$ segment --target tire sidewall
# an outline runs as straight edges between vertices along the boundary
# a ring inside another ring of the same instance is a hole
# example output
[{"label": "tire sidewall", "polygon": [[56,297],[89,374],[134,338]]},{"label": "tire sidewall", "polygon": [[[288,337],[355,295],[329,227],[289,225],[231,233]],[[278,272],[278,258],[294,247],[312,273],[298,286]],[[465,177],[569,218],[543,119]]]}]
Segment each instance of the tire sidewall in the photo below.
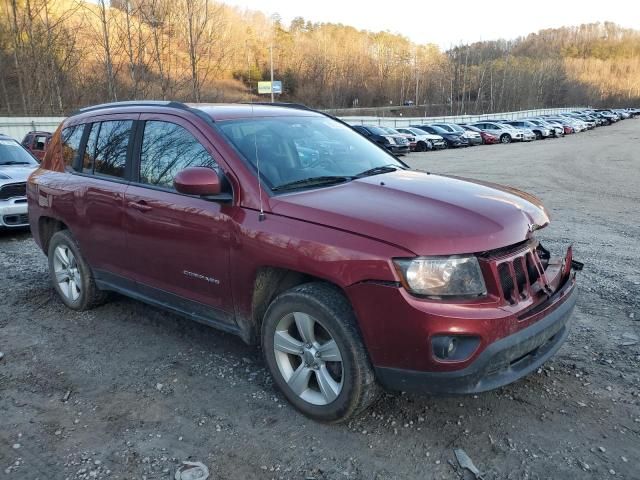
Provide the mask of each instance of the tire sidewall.
[{"label": "tire sidewall", "polygon": [[[272,303],[267,310],[262,327],[262,347],[265,360],[272,374],[273,381],[291,404],[302,413],[322,422],[336,422],[348,415],[355,406],[357,393],[358,378],[361,374],[358,370],[350,334],[337,319],[335,314],[321,302],[305,295],[300,295],[295,292],[286,292]],[[343,387],[336,400],[327,405],[314,405],[307,402],[291,391],[279,370],[276,360],[273,346],[275,329],[279,321],[288,314],[296,311],[306,313],[317,319],[330,334],[336,342],[341,353],[343,374]]]}]

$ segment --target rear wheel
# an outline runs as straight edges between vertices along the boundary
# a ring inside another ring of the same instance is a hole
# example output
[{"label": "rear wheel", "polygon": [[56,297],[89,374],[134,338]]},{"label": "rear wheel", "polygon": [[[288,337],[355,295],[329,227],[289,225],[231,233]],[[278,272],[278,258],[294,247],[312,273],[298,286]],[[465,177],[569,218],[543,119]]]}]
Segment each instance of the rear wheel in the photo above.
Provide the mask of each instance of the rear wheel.
[{"label": "rear wheel", "polygon": [[510,135],[505,133],[506,134],[502,134],[500,138],[501,143],[506,144],[511,143],[512,139]]},{"label": "rear wheel", "polygon": [[277,297],[271,304],[266,312],[262,328],[262,346],[265,359],[276,384],[291,404],[305,415],[315,420],[336,423],[346,420],[367,408],[377,397],[378,389],[372,368],[358,330],[355,317],[348,301],[336,287],[322,283],[310,283],[295,287]]},{"label": "rear wheel", "polygon": [[68,230],[63,230],[55,233],[49,242],[48,255],[50,277],[54,288],[65,305],[72,309],[81,311],[89,309],[101,303],[107,298],[107,294],[97,288],[90,268],[82,256],[79,249],[72,236]]}]

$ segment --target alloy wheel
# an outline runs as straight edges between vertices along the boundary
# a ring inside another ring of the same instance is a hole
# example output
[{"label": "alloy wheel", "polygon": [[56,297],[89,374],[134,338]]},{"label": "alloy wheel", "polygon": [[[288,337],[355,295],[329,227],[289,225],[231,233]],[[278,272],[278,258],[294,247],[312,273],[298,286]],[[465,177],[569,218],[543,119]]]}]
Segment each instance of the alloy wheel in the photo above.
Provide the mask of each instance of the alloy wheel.
[{"label": "alloy wheel", "polygon": [[65,245],[60,245],[55,248],[53,263],[55,276],[55,280],[59,287],[61,293],[69,300],[73,302],[77,301],[82,292],[82,279],[75,256],[69,247]]},{"label": "alloy wheel", "polygon": [[273,347],[277,366],[283,378],[291,390],[299,397],[309,403],[316,405],[327,405],[334,401],[339,395],[342,390],[344,382],[344,376],[341,352],[336,342],[326,328],[315,318],[308,314],[301,312],[293,312],[280,319],[275,330]]}]

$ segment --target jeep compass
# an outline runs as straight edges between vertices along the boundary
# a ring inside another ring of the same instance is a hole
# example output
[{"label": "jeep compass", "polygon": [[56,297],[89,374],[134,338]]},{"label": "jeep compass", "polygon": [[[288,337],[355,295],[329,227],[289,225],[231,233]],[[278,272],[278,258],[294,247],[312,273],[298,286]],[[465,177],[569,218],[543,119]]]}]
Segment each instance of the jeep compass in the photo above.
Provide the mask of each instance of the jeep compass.
[{"label": "jeep compass", "polygon": [[504,386],[537,369],[558,350],[568,335],[568,322],[576,300],[575,269],[580,269],[570,250],[557,259],[538,242],[534,233],[549,223],[548,213],[536,197],[509,187],[412,170],[385,149],[334,117],[299,106],[282,104],[190,105],[174,102],[123,102],[84,108],[65,120],[54,134],[43,161],[28,181],[29,219],[34,238],[48,257],[51,283],[67,307],[84,311],[105,301],[109,291],[123,294],[237,335],[250,344],[259,344],[275,383],[292,405],[313,419],[338,423],[362,411],[375,400],[380,388],[431,393],[476,393]]}]

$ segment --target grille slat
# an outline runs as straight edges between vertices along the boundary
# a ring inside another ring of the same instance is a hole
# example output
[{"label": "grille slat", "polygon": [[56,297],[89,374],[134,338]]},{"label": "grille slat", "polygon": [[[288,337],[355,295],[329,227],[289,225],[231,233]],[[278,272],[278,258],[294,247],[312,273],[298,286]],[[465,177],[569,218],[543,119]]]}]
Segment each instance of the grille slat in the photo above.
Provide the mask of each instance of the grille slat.
[{"label": "grille slat", "polygon": [[540,289],[535,286],[542,281],[541,275],[544,273],[544,266],[539,258],[536,250],[532,249],[516,253],[514,257],[503,259],[496,259],[498,278],[503,294],[504,300],[511,304],[515,304],[520,300],[532,295]]},{"label": "grille slat", "polygon": [[26,196],[26,183],[14,183],[5,185],[0,188],[0,199],[5,200],[16,197],[22,197]]}]

